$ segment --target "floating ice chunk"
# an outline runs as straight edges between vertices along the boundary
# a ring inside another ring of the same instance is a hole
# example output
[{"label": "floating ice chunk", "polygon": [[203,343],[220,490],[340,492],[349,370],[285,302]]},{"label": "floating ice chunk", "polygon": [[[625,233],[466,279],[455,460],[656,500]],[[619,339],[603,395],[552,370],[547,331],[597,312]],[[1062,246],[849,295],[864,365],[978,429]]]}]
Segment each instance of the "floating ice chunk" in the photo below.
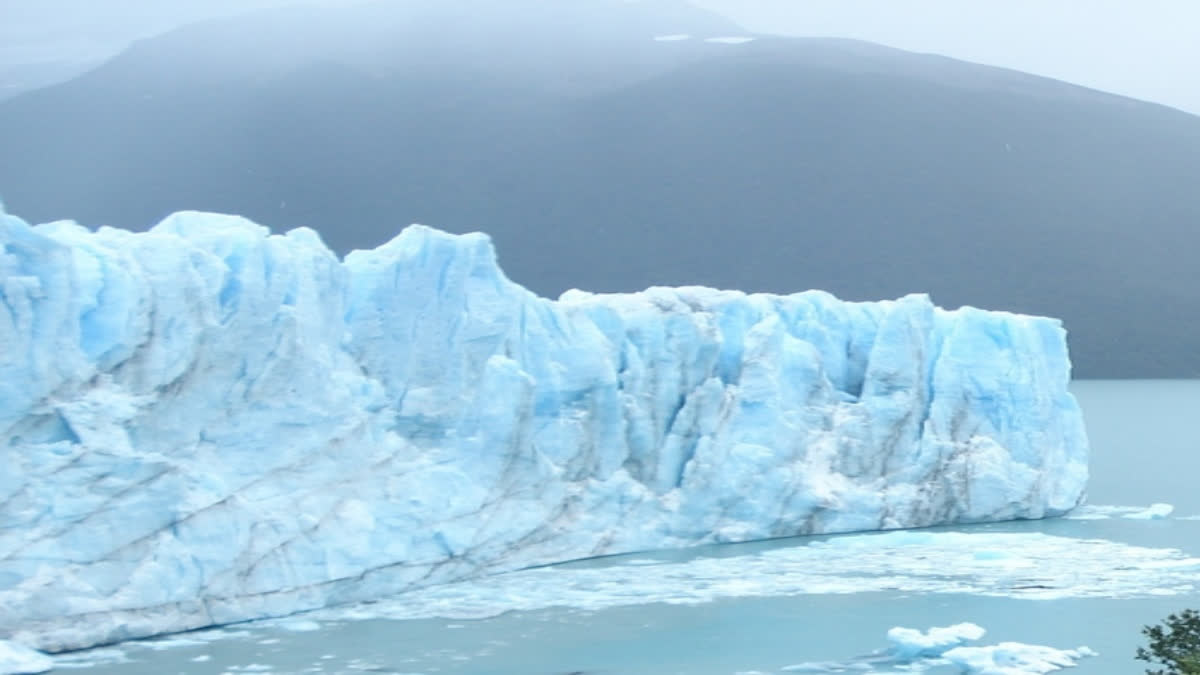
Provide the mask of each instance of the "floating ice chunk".
[{"label": "floating ice chunk", "polygon": [[23,675],[48,672],[54,668],[54,660],[47,655],[14,642],[0,640],[0,675]]},{"label": "floating ice chunk", "polygon": [[981,638],[985,633],[984,628],[972,623],[961,623],[952,626],[931,628],[926,632],[910,628],[894,627],[888,631],[887,638],[892,644],[892,652],[898,657],[911,660],[923,657],[940,655],[949,649],[961,646]]},{"label": "floating ice chunk", "polygon": [[758,38],[742,36],[728,36],[724,37],[716,37],[706,38],[705,42],[711,43],[728,44],[741,44],[754,41]]},{"label": "floating ice chunk", "polygon": [[1166,519],[1174,510],[1174,506],[1166,503],[1156,503],[1141,511],[1124,515],[1123,517],[1128,519],[1151,520]]},{"label": "floating ice chunk", "polygon": [[206,644],[207,641],[196,639],[192,639],[185,637],[176,637],[172,638],[161,638],[142,641],[138,642],[138,647],[158,651],[168,650],[183,647],[200,646]]},{"label": "floating ice chunk", "polygon": [[659,42],[666,42],[683,41],[691,39],[691,36],[687,34],[672,34],[668,35],[664,35],[656,36],[652,39]]},{"label": "floating ice chunk", "polygon": [[962,673],[973,675],[1040,675],[1076,665],[1082,658],[1096,656],[1096,652],[1086,647],[1070,650],[1012,642],[1005,642],[991,646],[964,646],[968,642],[978,641],[985,633],[984,629],[972,623],[964,623],[946,627],[933,627],[927,632],[899,627],[889,630],[888,637],[892,644],[890,649],[842,662],[814,662],[791,665],[783,668],[783,672],[840,673],[849,671],[880,672],[884,668],[920,672],[947,664],[957,666]]},{"label": "floating ice chunk", "polygon": [[1071,511],[1064,518],[1078,520],[1105,520],[1113,518],[1140,520],[1154,520],[1167,518],[1174,510],[1174,506],[1166,503],[1155,503],[1147,507],[1131,506],[1097,505],[1083,505]]},{"label": "floating ice chunk", "polygon": [[1086,504],[1088,505],[1082,505],[1072,510],[1063,517],[1072,520],[1106,520],[1111,519],[1118,509],[1125,509],[1129,507],[1123,507]]},{"label": "floating ice chunk", "polygon": [[53,655],[55,669],[85,669],[100,666],[106,666],[126,664],[132,662],[124,648],[104,647]]},{"label": "floating ice chunk", "polygon": [[946,651],[943,655],[948,662],[959,667],[965,673],[981,675],[1038,675],[1076,666],[1082,658],[1097,656],[1096,652],[1085,646],[1069,650],[1056,649],[1051,647],[1013,642],[1005,642],[992,646],[959,647]]},{"label": "floating ice chunk", "polygon": [[312,632],[321,630],[321,624],[315,621],[307,620],[290,620],[277,623],[278,627],[291,632]]}]

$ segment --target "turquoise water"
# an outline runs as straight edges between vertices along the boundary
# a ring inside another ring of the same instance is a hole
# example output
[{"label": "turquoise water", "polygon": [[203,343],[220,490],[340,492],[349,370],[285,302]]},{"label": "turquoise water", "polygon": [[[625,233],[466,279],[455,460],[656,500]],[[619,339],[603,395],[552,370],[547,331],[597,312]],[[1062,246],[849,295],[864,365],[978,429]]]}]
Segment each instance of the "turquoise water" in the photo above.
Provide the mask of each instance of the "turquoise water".
[{"label": "turquoise water", "polygon": [[[1176,506],[1164,520],[1129,520],[1138,509],[1088,509],[1093,519],[1069,519],[869,535],[794,539],[607,558],[506,575],[359,607],[317,613],[287,621],[246,625],[80,653],[62,661],[88,674],[249,673],[439,673],[512,675],[789,673],[788,667],[809,662],[829,662],[821,672],[910,672],[882,666],[872,669],[856,658],[887,646],[885,634],[893,625],[925,629],[969,621],[988,629],[981,645],[1009,640],[1061,648],[1088,646],[1100,653],[1067,672],[1128,675],[1145,669],[1131,657],[1142,640],[1139,628],[1183,607],[1200,607],[1200,539],[1200,492],[1196,486],[1200,471],[1200,381],[1084,381],[1073,386],[1085,411],[1093,447],[1090,505],[1143,507],[1158,501]],[[953,673],[953,668],[932,666],[929,673]]]}]

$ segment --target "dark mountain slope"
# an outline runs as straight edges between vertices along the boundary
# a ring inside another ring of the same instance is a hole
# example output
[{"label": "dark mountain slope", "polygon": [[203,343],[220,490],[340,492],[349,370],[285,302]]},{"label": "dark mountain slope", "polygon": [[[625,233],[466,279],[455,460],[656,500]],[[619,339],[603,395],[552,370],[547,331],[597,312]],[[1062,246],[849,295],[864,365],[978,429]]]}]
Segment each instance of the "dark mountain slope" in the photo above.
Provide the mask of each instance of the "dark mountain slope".
[{"label": "dark mountain slope", "polygon": [[[968,304],[1064,317],[1080,376],[1200,377],[1200,202],[1193,190],[1200,173],[1200,117],[1018,73],[847,41],[764,38],[744,45],[653,41],[661,34],[736,35],[736,28],[677,4],[594,4],[590,14],[538,12],[549,5],[533,2],[500,19],[484,14],[483,2],[429,5],[399,16],[381,4],[311,16],[276,12],[193,27],[141,44],[85,78],[0,103],[0,191],[12,211],[35,221],[69,216],[94,225],[148,226],[173,209],[195,208],[242,213],[278,229],[311,224],[338,250],[376,245],[410,222],[492,233],[511,277],[547,295],[572,287],[632,291],[653,284],[691,283],[783,292],[818,286],[854,300],[927,290],[943,305]],[[450,20],[465,6],[472,21]]]}]

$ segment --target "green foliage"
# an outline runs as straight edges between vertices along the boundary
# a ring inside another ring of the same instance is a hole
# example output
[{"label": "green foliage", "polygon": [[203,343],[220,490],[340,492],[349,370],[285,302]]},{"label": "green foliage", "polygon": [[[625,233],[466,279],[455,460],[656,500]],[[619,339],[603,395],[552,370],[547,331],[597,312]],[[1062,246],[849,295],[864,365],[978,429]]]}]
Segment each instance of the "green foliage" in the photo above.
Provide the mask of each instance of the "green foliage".
[{"label": "green foliage", "polygon": [[1176,614],[1169,615],[1162,625],[1146,626],[1142,631],[1149,641],[1149,648],[1138,647],[1136,659],[1165,665],[1167,670],[1146,670],[1147,675],[1200,675],[1200,612],[1189,609]]}]

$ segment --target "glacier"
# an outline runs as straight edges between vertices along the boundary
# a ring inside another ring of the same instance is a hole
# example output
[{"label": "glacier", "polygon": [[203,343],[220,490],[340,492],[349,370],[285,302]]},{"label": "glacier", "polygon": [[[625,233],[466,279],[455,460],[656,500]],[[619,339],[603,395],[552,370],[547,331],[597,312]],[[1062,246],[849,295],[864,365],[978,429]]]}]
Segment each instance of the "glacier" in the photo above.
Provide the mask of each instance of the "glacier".
[{"label": "glacier", "polygon": [[309,228],[278,235],[240,217],[181,211],[143,233],[63,222],[32,226],[0,210],[0,596],[0,639],[46,651],[59,651],[354,602],[481,575],[590,556],[807,534],[902,528],[1062,515],[1081,502],[1086,485],[1088,445],[1079,408],[1067,388],[1070,366],[1064,330],[1058,320],[974,309],[943,310],[922,294],[878,302],[845,302],[817,290],[783,296],[685,287],[621,294],[564,293],[557,301],[538,297],[504,276],[489,238],[411,225],[382,247],[337,258]]}]

